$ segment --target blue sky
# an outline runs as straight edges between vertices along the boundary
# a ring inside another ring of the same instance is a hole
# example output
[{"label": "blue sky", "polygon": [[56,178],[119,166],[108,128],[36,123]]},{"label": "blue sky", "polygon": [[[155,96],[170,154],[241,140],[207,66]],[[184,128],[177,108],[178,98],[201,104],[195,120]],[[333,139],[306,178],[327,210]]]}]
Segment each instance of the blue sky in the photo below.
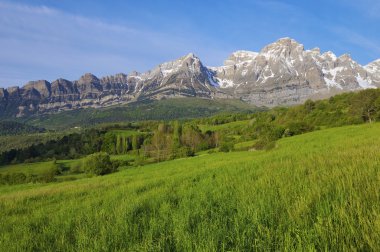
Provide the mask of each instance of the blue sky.
[{"label": "blue sky", "polygon": [[256,51],[282,37],[292,37],[304,45],[306,49],[320,47],[322,51],[330,50],[337,54],[350,53],[355,60],[364,65],[380,57],[380,0],[307,0],[303,1],[227,0],[212,1],[206,0],[159,0],[127,0],[123,1],[77,0],[38,0],[34,1],[18,0],[8,1],[0,0],[0,87],[22,85],[29,80],[46,79],[50,81],[62,77],[71,80],[78,79],[83,73],[90,72],[100,76],[135,70],[142,72],[150,69],[160,63],[177,58],[193,51],[206,65],[213,66],[221,65],[231,52],[242,49]]}]

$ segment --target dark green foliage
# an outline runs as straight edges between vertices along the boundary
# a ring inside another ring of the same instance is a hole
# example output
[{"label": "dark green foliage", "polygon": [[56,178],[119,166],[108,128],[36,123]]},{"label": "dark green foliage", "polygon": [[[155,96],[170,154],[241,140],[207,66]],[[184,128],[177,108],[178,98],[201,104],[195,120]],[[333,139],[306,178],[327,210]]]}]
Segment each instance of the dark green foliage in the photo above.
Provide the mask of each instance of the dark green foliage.
[{"label": "dark green foliage", "polygon": [[219,151],[224,152],[229,152],[234,150],[234,144],[231,142],[224,142],[220,145],[219,150]]},{"label": "dark green foliage", "polygon": [[189,147],[181,147],[177,149],[176,150],[173,155],[173,158],[179,158],[186,157],[190,157],[195,155],[195,152]]},{"label": "dark green foliage", "polygon": [[45,172],[40,175],[40,181],[43,182],[47,183],[55,181],[55,176],[59,174],[60,173],[59,166],[58,166],[55,164],[54,164]]},{"label": "dark green foliage", "polygon": [[355,96],[352,100],[352,105],[350,109],[350,112],[354,115],[352,116],[360,117],[364,122],[368,122],[370,123],[379,119],[380,115],[380,98],[379,91],[376,91],[369,89],[362,91]]},{"label": "dark green foliage", "polygon": [[43,172],[39,174],[26,174],[22,172],[16,172],[0,174],[0,184],[7,185],[21,184],[28,183],[47,183],[56,181],[55,176],[59,174],[59,171],[57,166],[56,166],[52,163],[51,167],[50,167]]},{"label": "dark green foliage", "polygon": [[23,134],[40,133],[45,132],[45,129],[43,128],[33,126],[22,123],[11,121],[0,121],[0,136],[7,135],[16,135]]},{"label": "dark green foliage", "polygon": [[117,169],[111,161],[110,158],[109,154],[108,154],[104,152],[99,152],[90,155],[86,157],[83,161],[83,169],[86,173],[96,175],[103,175],[108,174],[113,172]]},{"label": "dark green foliage", "polygon": [[81,133],[73,133],[63,137],[58,140],[51,140],[45,143],[40,143],[23,149],[6,151],[0,154],[0,164],[4,165],[6,164],[24,162],[34,162],[49,159],[70,159],[100,151],[102,146],[104,132],[95,129],[91,129]]},{"label": "dark green foliage", "polygon": [[275,145],[275,141],[281,138],[283,135],[285,131],[283,127],[272,124],[266,123],[262,123],[264,124],[259,124],[255,127],[255,131],[258,137],[258,139],[256,142],[253,147],[258,150],[265,149],[270,149],[274,147]]},{"label": "dark green foliage", "polygon": [[302,134],[304,133],[313,131],[315,127],[312,125],[307,124],[309,123],[303,122],[289,122],[285,127],[284,136],[290,136]]},{"label": "dark green foliage", "polygon": [[12,135],[0,136],[0,153],[14,149],[16,150],[19,149],[25,149],[33,145],[36,145],[41,143],[44,144],[49,141],[54,140],[56,141],[60,139],[65,135],[67,135],[71,133],[69,132],[44,132],[46,133],[41,133],[17,135]]},{"label": "dark green foliage", "polygon": [[116,144],[115,146],[116,140],[116,135],[112,132],[107,132],[104,136],[102,147],[102,151],[109,153],[113,153],[112,154],[116,153]]},{"label": "dark green foliage", "polygon": [[70,169],[70,173],[74,174],[78,174],[82,172],[83,171],[82,168],[82,164],[77,162],[76,162],[72,164],[71,163]]}]

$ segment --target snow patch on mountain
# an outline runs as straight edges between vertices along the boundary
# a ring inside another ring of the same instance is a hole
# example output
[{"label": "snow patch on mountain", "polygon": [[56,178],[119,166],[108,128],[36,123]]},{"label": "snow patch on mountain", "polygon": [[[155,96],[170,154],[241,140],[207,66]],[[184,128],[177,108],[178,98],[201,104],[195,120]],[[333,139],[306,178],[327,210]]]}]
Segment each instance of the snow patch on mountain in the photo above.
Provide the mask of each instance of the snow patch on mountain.
[{"label": "snow patch on mountain", "polygon": [[359,73],[358,73],[356,77],[356,79],[360,87],[364,89],[372,88],[376,88],[376,87],[372,85],[366,80],[361,77]]}]

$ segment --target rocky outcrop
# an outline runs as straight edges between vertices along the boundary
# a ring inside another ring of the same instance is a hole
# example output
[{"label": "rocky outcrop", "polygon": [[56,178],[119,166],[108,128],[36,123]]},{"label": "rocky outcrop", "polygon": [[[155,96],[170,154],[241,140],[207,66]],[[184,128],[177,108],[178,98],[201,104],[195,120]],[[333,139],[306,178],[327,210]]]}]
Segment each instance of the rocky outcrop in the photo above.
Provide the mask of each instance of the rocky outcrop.
[{"label": "rocky outcrop", "polygon": [[158,66],[152,70],[140,76],[143,81],[142,88],[139,90],[140,96],[159,98],[164,97],[179,96],[200,97],[211,98],[216,96],[221,92],[217,89],[218,85],[214,80],[213,76],[209,69],[204,66],[199,59],[193,54],[189,54],[175,61],[165,63]]},{"label": "rocky outcrop", "polygon": [[215,77],[221,88],[225,88],[235,96],[253,104],[265,106],[288,105],[300,103],[310,98],[321,98],[330,96],[338,93],[363,89],[366,88],[374,88],[379,87],[380,83],[368,69],[373,69],[374,73],[378,73],[377,64],[368,65],[367,67],[363,67],[354,61],[347,54],[337,57],[331,52],[321,53],[319,49],[305,50],[303,45],[290,38],[284,38],[263,48],[259,53],[246,51],[239,51],[232,54],[221,67],[211,68],[214,72]]},{"label": "rocky outcrop", "polygon": [[124,103],[144,99],[159,99],[176,96],[200,97],[209,98],[227,96],[223,92],[219,90],[209,69],[204,66],[199,59],[193,54],[189,54],[174,61],[165,63],[158,66],[152,70],[142,74],[136,72],[132,72],[128,75],[122,73],[111,76],[99,78],[88,72],[75,81],[71,81],[63,79],[58,79],[50,83],[44,80],[29,82],[21,88],[15,87],[0,90],[0,116],[7,116],[12,115],[19,116],[55,112],[80,108],[108,106],[109,105]]},{"label": "rocky outcrop", "polygon": [[231,54],[220,67],[207,67],[203,65],[200,59],[191,53],[176,60],[164,63],[145,73],[132,72],[127,75],[122,73],[111,76],[99,78],[90,73],[86,73],[76,81],[61,79],[56,80],[51,83],[45,80],[33,81],[29,82],[22,87],[0,88],[0,117],[21,116],[90,107],[99,107],[130,102],[145,99],[158,99],[174,97],[231,98],[238,98],[258,106],[266,106],[289,105],[301,103],[310,98],[314,99],[325,98],[343,92],[359,90],[367,88],[375,88],[380,86],[380,60],[375,61],[363,67],[346,54],[338,57],[330,51],[322,53],[319,48],[305,50],[303,45],[290,38],[283,38],[263,48],[260,52],[238,51]]}]

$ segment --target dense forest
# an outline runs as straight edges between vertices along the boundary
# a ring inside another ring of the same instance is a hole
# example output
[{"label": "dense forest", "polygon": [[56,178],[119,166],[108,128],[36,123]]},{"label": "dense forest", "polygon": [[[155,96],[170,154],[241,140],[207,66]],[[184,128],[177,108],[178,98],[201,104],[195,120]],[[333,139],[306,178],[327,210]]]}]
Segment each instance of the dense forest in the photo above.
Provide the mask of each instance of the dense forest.
[{"label": "dense forest", "polygon": [[0,121],[0,136],[9,135],[29,134],[34,133],[41,133],[46,131],[45,129],[41,127],[37,127],[26,124],[13,121]]}]

